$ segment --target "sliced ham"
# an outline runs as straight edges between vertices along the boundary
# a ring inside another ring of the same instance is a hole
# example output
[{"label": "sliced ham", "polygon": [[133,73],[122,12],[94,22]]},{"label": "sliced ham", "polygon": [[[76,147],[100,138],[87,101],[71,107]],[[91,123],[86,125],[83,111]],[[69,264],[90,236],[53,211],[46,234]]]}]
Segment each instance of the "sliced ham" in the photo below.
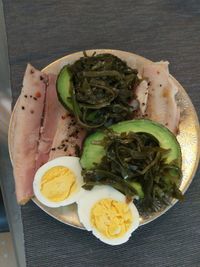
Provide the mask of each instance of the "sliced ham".
[{"label": "sliced ham", "polygon": [[81,149],[83,140],[87,132],[82,128],[75,122],[75,118],[61,105],[57,97],[56,88],[56,76],[49,73],[49,83],[46,94],[46,99],[45,103],[43,124],[41,128],[41,133],[39,142],[37,162],[36,167],[38,168],[48,161],[61,156],[78,156],[80,149]]},{"label": "sliced ham", "polygon": [[49,158],[50,149],[51,149],[54,137],[56,132],[59,113],[58,111],[59,109],[60,104],[57,98],[56,89],[56,75],[50,74],[48,76],[48,87],[47,87],[45,103],[44,108],[44,116],[41,129],[40,130],[40,136],[38,150],[38,154],[36,160],[36,167],[37,169],[47,162]]},{"label": "sliced ham", "polygon": [[18,204],[25,204],[33,195],[33,182],[34,176],[38,168],[49,160],[57,157],[66,155],[71,156],[77,156],[86,133],[75,121],[74,117],[61,105],[57,98],[56,87],[56,76],[52,74],[47,75],[37,70],[29,64],[28,65],[24,77],[22,90],[19,98],[14,123],[14,134],[15,138],[13,144],[13,164],[16,188],[16,193]]},{"label": "sliced ham", "polygon": [[[150,119],[158,122],[164,125],[175,134],[177,134],[180,116],[180,111],[178,107],[176,102],[175,97],[178,91],[177,87],[175,85],[172,81],[169,74],[168,66],[168,62],[160,62],[156,63],[149,63],[143,67],[142,78],[148,82],[148,86],[145,90],[145,85],[140,84],[136,90],[137,97],[143,100],[142,104],[140,101],[140,106],[141,114],[146,117]],[[142,99],[143,91],[146,90],[146,94],[149,98]],[[143,106],[143,110],[141,109],[141,105]]]},{"label": "sliced ham", "polygon": [[57,125],[57,129],[53,142],[50,154],[49,160],[62,156],[79,156],[79,152],[82,146],[82,143],[86,135],[86,130],[80,127],[76,122],[74,117],[62,107],[60,107],[59,112],[59,117]]},{"label": "sliced ham", "polygon": [[46,91],[46,86],[47,76],[34,68],[29,64],[28,64],[23,81],[23,87],[19,99],[17,112],[14,131],[14,147],[13,152],[14,173],[16,189],[16,194],[18,203],[23,204],[27,202],[33,195],[33,189],[32,187],[33,179],[36,169],[36,164],[35,160],[37,153],[38,147],[38,143],[40,132],[41,121]]}]

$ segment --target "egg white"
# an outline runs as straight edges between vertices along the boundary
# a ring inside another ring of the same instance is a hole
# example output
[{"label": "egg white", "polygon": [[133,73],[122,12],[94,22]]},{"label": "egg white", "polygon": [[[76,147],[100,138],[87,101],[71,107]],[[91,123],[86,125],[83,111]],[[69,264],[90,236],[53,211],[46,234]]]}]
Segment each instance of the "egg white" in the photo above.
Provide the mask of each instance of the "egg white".
[{"label": "egg white", "polygon": [[106,198],[110,198],[114,200],[122,202],[126,202],[126,198],[123,194],[111,187],[109,186],[103,185],[101,186],[96,186],[90,191],[85,191],[85,192],[82,196],[77,202],[78,206],[78,215],[81,222],[88,231],[92,231],[93,234],[99,239],[103,242],[110,245],[119,245],[124,243],[127,242],[131,235],[133,231],[137,229],[139,225],[139,214],[137,209],[133,203],[132,202],[128,204],[130,210],[133,217],[133,221],[130,227],[126,233],[121,237],[111,239],[107,238],[91,225],[90,217],[91,215],[91,210],[94,205],[99,201]]},{"label": "egg white", "polygon": [[[38,169],[35,175],[33,183],[33,190],[36,197],[41,203],[49,207],[53,207],[54,208],[69,205],[75,202],[80,198],[83,191],[82,187],[83,183],[83,178],[81,174],[81,170],[82,170],[81,166],[79,162],[80,158],[76,157],[69,156],[63,156],[65,157],[60,157],[50,161],[45,164]],[[64,200],[59,202],[55,202],[51,201],[44,196],[42,194],[40,190],[41,186],[41,180],[43,176],[47,171],[53,167],[57,167],[55,166],[63,166],[68,168],[75,174],[76,184],[76,190],[68,198]]]}]

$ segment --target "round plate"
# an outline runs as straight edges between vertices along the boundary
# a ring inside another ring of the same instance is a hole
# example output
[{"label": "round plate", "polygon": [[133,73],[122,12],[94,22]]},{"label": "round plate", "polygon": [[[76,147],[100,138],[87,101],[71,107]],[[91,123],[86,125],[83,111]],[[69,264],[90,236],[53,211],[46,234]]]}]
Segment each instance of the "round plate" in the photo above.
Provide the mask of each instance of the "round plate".
[{"label": "round plate", "polygon": [[[182,154],[182,167],[183,177],[180,186],[180,190],[184,193],[190,185],[198,165],[199,160],[200,132],[198,119],[194,107],[189,97],[183,88],[171,75],[170,78],[176,85],[178,87],[177,102],[180,108],[181,112],[179,131],[177,138],[181,146]],[[84,229],[78,218],[76,204],[64,207],[56,208],[49,208],[43,205],[35,198],[31,199],[43,210],[48,214],[58,220],[66,224],[76,227]],[[139,73],[141,72],[143,64],[147,63],[151,61],[135,54],[117,50],[97,49],[87,51],[87,55],[92,55],[95,51],[97,54],[104,53],[111,53],[126,61],[130,67],[138,69]],[[78,53],[71,54],[59,59],[47,66],[42,71],[50,73],[58,74],[60,70],[64,65],[72,63],[80,58],[84,54],[81,52],[76,52]],[[174,199],[171,204],[159,212],[155,212],[147,216],[140,217],[140,226],[154,220],[163,214],[174,205],[178,201]],[[12,162],[12,154],[14,135],[14,126],[13,119],[16,115],[16,111],[18,108],[18,104],[16,103],[11,117],[8,137],[10,157]]]}]

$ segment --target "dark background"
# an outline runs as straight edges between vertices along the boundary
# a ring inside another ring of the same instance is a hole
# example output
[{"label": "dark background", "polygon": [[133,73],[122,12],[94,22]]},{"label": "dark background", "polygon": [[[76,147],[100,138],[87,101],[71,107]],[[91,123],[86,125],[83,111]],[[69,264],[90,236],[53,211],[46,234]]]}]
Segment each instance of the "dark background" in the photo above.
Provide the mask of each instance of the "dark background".
[{"label": "dark background", "polygon": [[[4,0],[4,7],[7,30],[12,82],[13,101],[15,101],[20,92],[23,75],[27,62],[31,62],[36,67],[40,69],[61,56],[77,51],[95,48],[110,48],[128,51],[136,53],[155,61],[167,59],[170,63],[170,71],[184,87],[191,98],[199,116],[200,112],[200,90],[199,86],[200,76],[200,2],[179,0],[169,1],[152,0],[148,1],[134,1],[104,0],[82,1],[64,0],[58,1],[48,0],[36,1],[18,0]],[[75,229],[58,222],[47,215],[31,202],[22,208],[22,217],[24,229],[27,263],[28,267],[102,266],[120,266],[153,267],[162,266],[166,267],[177,266],[200,267],[200,183],[198,171],[194,180],[186,194],[186,199],[185,203],[179,203],[164,215],[155,221],[138,229],[133,235],[130,241],[124,245],[113,247],[101,243],[88,232]]]}]

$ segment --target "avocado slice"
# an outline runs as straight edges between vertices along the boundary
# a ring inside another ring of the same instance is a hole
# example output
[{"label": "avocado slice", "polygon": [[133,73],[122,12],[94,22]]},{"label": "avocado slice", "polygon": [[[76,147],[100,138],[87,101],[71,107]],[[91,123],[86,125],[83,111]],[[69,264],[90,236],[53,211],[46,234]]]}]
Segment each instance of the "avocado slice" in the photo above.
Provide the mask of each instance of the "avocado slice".
[{"label": "avocado slice", "polygon": [[[146,119],[142,119],[138,120],[134,120],[124,121],[113,125],[108,127],[119,133],[132,131],[137,133],[138,132],[145,132],[150,134],[154,136],[159,141],[160,147],[166,149],[170,149],[166,159],[166,163],[174,162],[178,167],[181,167],[182,158],[181,155],[181,149],[179,144],[174,134],[170,132],[167,128],[160,124]],[[104,146],[94,144],[96,140],[97,142],[103,139],[105,135],[102,131],[98,131],[89,136],[85,141],[83,146],[83,150],[80,162],[83,169],[92,169],[95,163],[100,163],[102,158],[105,154]]]},{"label": "avocado slice", "polygon": [[69,70],[67,66],[64,66],[61,70],[57,78],[56,84],[57,94],[58,98],[62,105],[70,111],[73,111],[73,108],[71,98],[71,75]]}]

